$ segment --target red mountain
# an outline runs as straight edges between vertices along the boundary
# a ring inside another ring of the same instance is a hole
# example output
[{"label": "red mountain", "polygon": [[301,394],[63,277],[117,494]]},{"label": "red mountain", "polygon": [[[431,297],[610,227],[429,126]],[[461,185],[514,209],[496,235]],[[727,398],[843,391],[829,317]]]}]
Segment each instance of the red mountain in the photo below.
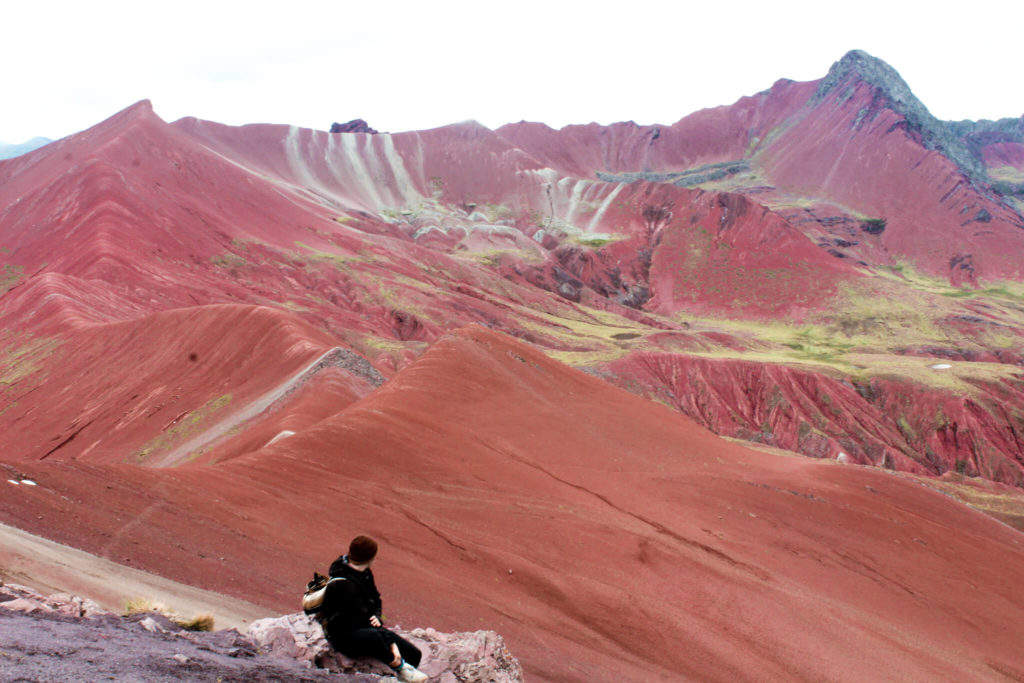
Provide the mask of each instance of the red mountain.
[{"label": "red mountain", "polygon": [[[858,243],[842,246],[845,254],[876,264],[901,260],[955,283],[1020,278],[1018,255],[1024,242],[1024,221],[1019,208],[987,186],[986,165],[1013,168],[1022,140],[1020,125],[1002,121],[1003,134],[981,151],[959,138],[976,124],[946,124],[935,119],[890,66],[860,51],[853,51],[837,62],[824,80],[807,83],[779,81],[769,90],[726,107],[697,112],[670,126],[571,126],[556,132],[540,124],[511,124],[497,131],[514,144],[568,174],[668,180],[684,186],[724,186],[755,194],[760,202],[782,211],[812,235],[824,235]],[[862,219],[884,220],[884,230],[874,239]]]},{"label": "red mountain", "polygon": [[[854,51],[816,83],[777,82],[769,91],[662,126],[513,124],[494,131],[472,122],[410,133],[326,132],[271,125],[233,127],[192,119],[165,124],[145,101],[82,133],[0,164],[0,465],[14,482],[0,502],[0,521],[177,579],[291,612],[297,588],[354,533],[373,532],[389,551],[380,578],[402,624],[498,629],[537,680],[864,678],[884,666],[903,677],[1024,675],[1020,656],[1019,533],[919,484],[925,481],[1021,529],[1024,476],[1024,290],[1019,281],[1024,140],[1018,121],[948,123],[935,120],[889,66]],[[823,459],[901,470],[918,478],[752,451],[705,430]]]}]

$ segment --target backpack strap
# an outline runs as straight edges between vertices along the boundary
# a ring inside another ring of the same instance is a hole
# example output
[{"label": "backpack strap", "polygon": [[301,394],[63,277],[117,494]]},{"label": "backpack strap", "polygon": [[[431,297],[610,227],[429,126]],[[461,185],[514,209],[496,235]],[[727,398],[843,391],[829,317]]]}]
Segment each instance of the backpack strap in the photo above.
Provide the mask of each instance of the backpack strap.
[{"label": "backpack strap", "polygon": [[321,575],[317,575],[307,588],[302,600],[303,611],[308,615],[312,615],[319,612],[326,594],[326,590],[329,585],[336,581],[344,581],[346,577],[334,577],[327,579]]},{"label": "backpack strap", "polygon": [[[324,614],[318,609],[316,613],[313,615],[315,620],[320,624],[325,633],[326,633],[330,622],[337,614]],[[331,577],[325,585],[320,589],[324,594],[328,586],[335,581],[345,581],[347,577]]]}]

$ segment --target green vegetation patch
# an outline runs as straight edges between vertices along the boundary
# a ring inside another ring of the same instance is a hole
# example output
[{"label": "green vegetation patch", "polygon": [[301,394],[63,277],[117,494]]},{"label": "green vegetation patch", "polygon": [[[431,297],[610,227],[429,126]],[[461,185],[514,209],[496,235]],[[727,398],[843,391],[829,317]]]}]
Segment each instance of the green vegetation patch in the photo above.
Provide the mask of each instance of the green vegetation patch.
[{"label": "green vegetation patch", "polygon": [[247,261],[242,257],[231,252],[225,252],[225,253],[215,256],[210,259],[215,266],[227,269],[235,269],[243,267],[247,265]]},{"label": "green vegetation patch", "polygon": [[17,285],[24,277],[24,266],[9,264],[4,264],[0,270],[0,295],[5,293]]},{"label": "green vegetation patch", "polygon": [[580,234],[573,237],[572,241],[582,246],[590,248],[598,249],[611,243],[623,240],[625,236],[620,234],[604,233],[592,233],[588,234]]},{"label": "green vegetation patch", "polygon": [[968,298],[972,299],[988,297],[1007,299],[1018,302],[1024,302],[1024,284],[1013,282],[1003,282],[987,287],[978,289],[958,288],[952,288],[948,291],[942,292],[942,295],[951,298]]},{"label": "green vegetation patch", "polygon": [[166,617],[179,626],[190,631],[208,632],[214,630],[215,620],[211,614],[200,614],[190,618],[182,617],[163,604],[141,597],[134,597],[127,601],[123,614],[127,616],[132,616],[137,614],[156,613]]},{"label": "green vegetation patch", "polygon": [[186,439],[199,432],[204,422],[230,404],[232,400],[232,394],[225,394],[209,401],[198,409],[186,415],[176,424],[152,439],[134,453],[133,460],[138,463],[143,462],[153,454],[168,449],[176,443]]},{"label": "green vegetation patch", "polygon": [[1010,183],[1024,183],[1024,171],[1008,165],[999,167],[991,168],[988,171],[989,178],[994,181],[1000,181]]},{"label": "green vegetation patch", "polygon": [[[688,325],[690,334],[709,332],[725,333],[738,341],[739,345],[718,345],[705,349],[686,349],[686,353],[699,357],[740,359],[763,363],[782,364],[860,381],[875,377],[899,378],[962,395],[977,395],[979,383],[997,382],[1011,376],[1020,369],[1008,364],[976,362],[955,362],[950,369],[933,369],[936,359],[923,355],[906,355],[909,349],[949,349],[980,352],[997,348],[1012,350],[1024,348],[1024,308],[1015,298],[1024,292],[1024,285],[1009,283],[963,295],[959,289],[916,272],[909,264],[899,264],[872,277],[842,286],[826,308],[799,325],[731,316],[680,312],[675,319]],[[983,304],[986,323],[964,333],[946,321],[978,315],[972,308]]]},{"label": "green vegetation patch", "polygon": [[[549,338],[551,347],[544,351],[547,355],[569,365],[580,367],[589,367],[613,361],[643,347],[644,337],[651,332],[651,328],[609,311],[605,311],[578,304],[570,309],[558,311],[530,311],[531,315],[516,315],[516,324],[540,337]],[[623,340],[631,340],[631,344],[623,344]]]},{"label": "green vegetation patch", "polygon": [[309,311],[310,309],[294,301],[288,300],[281,302],[272,302],[273,304],[292,312],[300,313]]},{"label": "green vegetation patch", "polygon": [[333,264],[336,268],[347,272],[351,270],[351,263],[373,263],[379,259],[370,250],[362,250],[357,254],[344,254],[322,251],[297,240],[294,244],[296,248],[306,252],[301,254],[296,254],[296,259],[301,261],[303,259]]},{"label": "green vegetation patch", "polygon": [[481,212],[486,216],[488,221],[494,223],[503,220],[513,220],[516,216],[516,212],[511,208],[502,204],[487,203],[480,207],[478,206],[476,210]]},{"label": "green vegetation patch", "polygon": [[40,370],[42,361],[51,354],[63,343],[59,340],[52,338],[39,338],[29,337],[22,341],[9,344],[0,350],[0,385],[7,389],[22,379],[34,374]]},{"label": "green vegetation patch", "polygon": [[894,476],[914,480],[928,487],[936,490],[1009,525],[1020,531],[1024,531],[1024,492],[1005,485],[994,483],[984,479],[968,477],[963,474],[967,463],[959,460],[954,472],[948,472],[941,478],[937,478],[896,472]]}]

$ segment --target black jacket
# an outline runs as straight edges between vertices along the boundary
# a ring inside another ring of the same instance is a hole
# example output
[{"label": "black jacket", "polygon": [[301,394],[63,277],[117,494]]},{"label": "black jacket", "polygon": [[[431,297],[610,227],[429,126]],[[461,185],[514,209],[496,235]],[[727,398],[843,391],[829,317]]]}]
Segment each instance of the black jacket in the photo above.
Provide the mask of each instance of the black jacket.
[{"label": "black jacket", "polygon": [[321,612],[327,619],[327,629],[330,634],[341,634],[361,628],[372,628],[369,620],[371,616],[381,617],[382,604],[380,595],[376,587],[372,571],[368,568],[359,572],[349,565],[347,556],[343,555],[332,564],[329,571],[330,578],[340,577],[345,580],[331,582],[327,587]]}]

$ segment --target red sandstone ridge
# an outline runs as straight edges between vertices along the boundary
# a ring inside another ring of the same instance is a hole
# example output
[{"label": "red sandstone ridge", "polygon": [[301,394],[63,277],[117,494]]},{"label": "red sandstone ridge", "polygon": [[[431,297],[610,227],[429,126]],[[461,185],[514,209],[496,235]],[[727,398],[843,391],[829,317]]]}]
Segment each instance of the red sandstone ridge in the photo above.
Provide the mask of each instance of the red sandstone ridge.
[{"label": "red sandstone ridge", "polygon": [[[293,604],[295,588],[334,551],[307,543],[308,519],[320,518],[322,536],[338,544],[358,528],[384,540],[377,580],[385,587],[391,618],[407,628],[429,621],[440,629],[489,627],[503,634],[532,679],[561,681],[683,677],[716,680],[869,677],[882,666],[901,677],[989,677],[992,671],[1024,672],[1016,642],[1024,626],[1017,586],[1024,557],[1019,533],[922,486],[872,470],[761,454],[721,440],[685,418],[551,360],[534,348],[476,326],[444,338],[386,385],[318,424],[250,455],[213,466],[185,465],[167,471],[56,460],[7,464],[39,486],[10,486],[0,504],[1,519],[163,575],[283,609]],[[649,656],[651,643],[669,643],[655,661]]]}]

